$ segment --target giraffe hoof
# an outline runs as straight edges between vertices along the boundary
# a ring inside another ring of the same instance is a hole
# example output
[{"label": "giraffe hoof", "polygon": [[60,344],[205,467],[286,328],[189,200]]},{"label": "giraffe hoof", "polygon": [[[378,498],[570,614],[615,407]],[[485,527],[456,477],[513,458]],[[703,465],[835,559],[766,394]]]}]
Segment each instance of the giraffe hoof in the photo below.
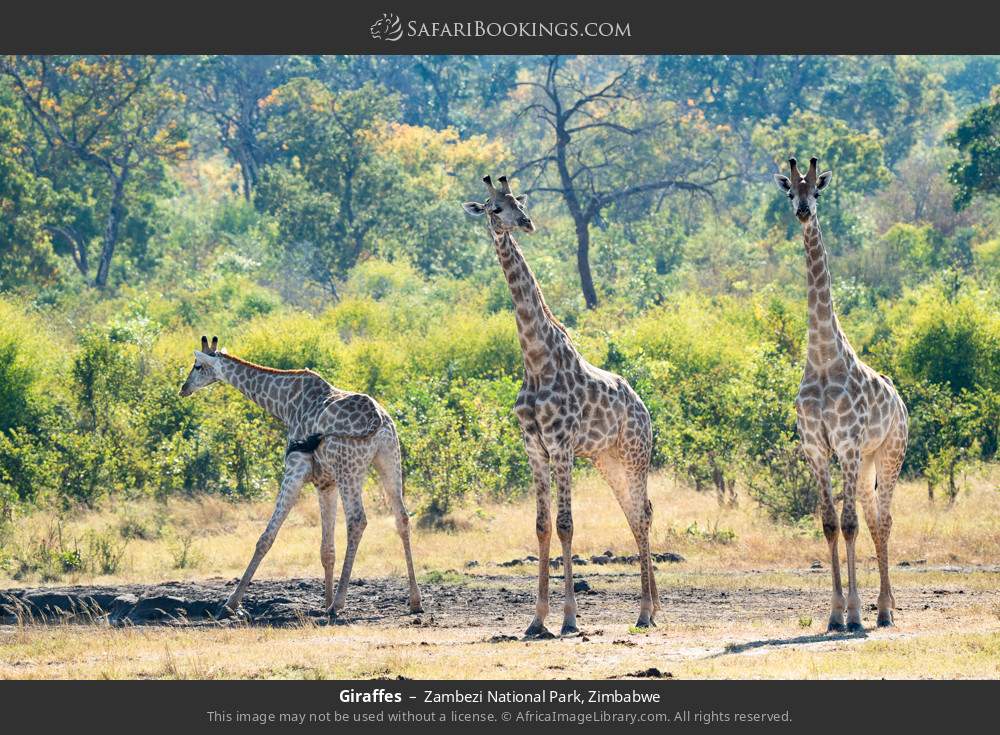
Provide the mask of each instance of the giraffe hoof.
[{"label": "giraffe hoof", "polygon": [[555,637],[543,624],[531,624],[525,633],[525,638],[539,640],[551,639]]},{"label": "giraffe hoof", "polygon": [[844,623],[840,621],[831,620],[828,625],[827,632],[830,633],[840,633],[846,631],[846,627]]},{"label": "giraffe hoof", "polygon": [[849,622],[846,629],[848,633],[857,633],[864,632],[864,627],[862,623],[858,622]]},{"label": "giraffe hoof", "polygon": [[410,604],[410,610],[411,614],[420,614],[424,612],[424,610],[421,604],[417,603],[418,604]]},{"label": "giraffe hoof", "polygon": [[568,625],[564,624],[561,629],[560,636],[565,637],[572,637],[577,636],[581,634],[579,630],[576,625]]},{"label": "giraffe hoof", "polygon": [[882,628],[890,627],[894,627],[894,623],[893,618],[891,612],[884,613],[880,613],[877,620],[877,627]]},{"label": "giraffe hoof", "polygon": [[644,619],[641,616],[636,623],[634,627],[640,629],[648,629],[656,625],[652,618]]}]

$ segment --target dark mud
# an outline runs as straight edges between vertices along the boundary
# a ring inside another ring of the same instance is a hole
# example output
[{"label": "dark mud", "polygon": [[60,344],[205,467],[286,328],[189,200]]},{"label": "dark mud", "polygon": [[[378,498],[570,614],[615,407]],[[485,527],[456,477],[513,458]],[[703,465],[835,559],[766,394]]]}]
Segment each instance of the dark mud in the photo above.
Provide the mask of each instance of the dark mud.
[{"label": "dark mud", "polygon": [[[97,623],[118,626],[220,626],[251,625],[284,627],[304,624],[358,624],[376,626],[485,627],[518,633],[534,610],[535,578],[533,574],[501,576],[473,575],[464,583],[422,583],[424,613],[409,613],[405,581],[391,578],[356,579],[351,583],[346,609],[333,621],[323,612],[323,587],[320,579],[257,580],[251,584],[243,603],[244,615],[216,619],[218,611],[237,581],[221,579],[114,586],[83,586],[1,590],[0,595],[0,624]],[[660,585],[663,609],[658,615],[659,623],[698,625],[750,619],[774,620],[796,616],[826,617],[829,595],[824,589],[742,588],[735,573],[726,589]],[[603,625],[627,625],[634,621],[639,605],[638,575],[632,572],[577,575],[579,620],[590,629]],[[909,585],[896,587],[897,615],[904,619],[908,612],[927,610],[946,611],[979,603],[998,604],[1000,592]],[[561,578],[552,579],[551,623],[561,618]],[[866,616],[870,618],[877,590],[862,590]]]}]

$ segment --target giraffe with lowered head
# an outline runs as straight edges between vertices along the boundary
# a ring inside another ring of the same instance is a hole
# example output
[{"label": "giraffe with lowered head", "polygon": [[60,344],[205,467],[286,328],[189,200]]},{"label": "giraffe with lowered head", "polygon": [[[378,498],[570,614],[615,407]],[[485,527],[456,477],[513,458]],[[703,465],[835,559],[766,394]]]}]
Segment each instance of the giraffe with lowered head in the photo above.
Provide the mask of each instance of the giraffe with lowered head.
[{"label": "giraffe with lowered head", "polygon": [[[222,613],[235,613],[256,570],[273,543],[278,532],[306,482],[312,482],[318,490],[322,526],[321,559],[325,574],[325,605],[329,614],[335,615],[343,609],[355,555],[367,523],[362,497],[363,483],[372,463],[376,468],[402,540],[409,581],[409,605],[412,612],[421,612],[421,599],[414,572],[409,535],[409,517],[404,504],[400,448],[394,423],[384,409],[370,396],[336,389],[311,370],[280,370],[250,363],[217,349],[218,339],[214,336],[210,345],[203,335],[200,351],[195,351],[195,363],[180,391],[183,397],[215,382],[228,383],[288,427],[283,478],[273,514],[259,540],[245,573],[223,607]],[[343,503],[347,528],[347,546],[340,579],[334,596],[333,579],[335,560],[334,535],[338,490]]]},{"label": "giraffe with lowered head", "polygon": [[539,545],[539,574],[535,616],[525,634],[530,637],[546,634],[545,621],[549,609],[550,481],[554,475],[557,491],[556,531],[561,542],[564,580],[563,636],[578,633],[572,557],[573,521],[571,502],[573,458],[590,457],[611,486],[625,514],[639,550],[642,597],[637,627],[649,627],[659,603],[651,560],[649,536],[653,508],[647,497],[647,478],[652,446],[650,417],[645,405],[624,378],[590,365],[576,349],[566,330],[549,309],[537,282],[512,234],[516,230],[532,233],[535,227],[525,210],[525,196],[514,196],[506,177],[499,178],[499,191],[487,175],[483,180],[489,193],[485,203],[469,202],[463,205],[468,214],[484,216],[512,297],[525,374],[514,408],[521,428],[537,498],[536,532]]},{"label": "giraffe with lowered head", "polygon": [[[828,630],[845,630],[845,604],[839,565],[838,532],[844,535],[848,572],[848,592],[846,602],[846,630],[854,632],[863,630],[857,586],[855,544],[858,528],[856,501],[859,497],[875,548],[880,575],[877,626],[892,626],[894,603],[889,577],[888,544],[892,525],[891,500],[905,454],[908,432],[906,407],[890,379],[869,367],[858,357],[839,325],[833,306],[827,256],[817,217],[817,200],[832,178],[830,170],[817,175],[817,159],[812,157],[807,173],[802,176],[793,157],[789,161],[791,178],[775,173],[776,185],[790,198],[793,210],[802,225],[807,270],[808,342],[806,366],[796,400],[797,422],[803,450],[819,485],[823,529],[830,549],[833,580],[832,610]],[[829,459],[832,453],[840,463],[844,481],[843,508],[838,522],[830,483]]]}]

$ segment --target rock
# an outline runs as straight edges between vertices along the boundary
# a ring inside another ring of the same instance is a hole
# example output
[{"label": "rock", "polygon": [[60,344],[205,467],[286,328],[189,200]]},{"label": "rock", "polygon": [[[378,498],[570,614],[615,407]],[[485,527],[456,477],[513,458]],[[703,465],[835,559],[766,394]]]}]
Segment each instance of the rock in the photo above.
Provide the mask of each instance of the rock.
[{"label": "rock", "polygon": [[681,555],[677,553],[667,551],[669,552],[653,553],[652,557],[654,561],[661,562],[680,563],[685,561],[685,558]]},{"label": "rock", "polygon": [[575,580],[573,586],[573,590],[577,593],[586,592],[588,593],[592,591],[589,583],[585,580]]},{"label": "rock", "polygon": [[138,603],[138,596],[131,594],[124,594],[116,597],[112,602],[108,611],[109,615],[109,624],[114,626],[120,625],[126,621],[129,615]]},{"label": "rock", "polygon": [[520,559],[513,559],[506,562],[501,562],[496,566],[503,567],[511,567],[523,565],[523,561]]},{"label": "rock", "polygon": [[615,556],[614,552],[611,550],[606,550],[603,555],[610,558]]},{"label": "rock", "polygon": [[465,563],[465,568],[475,568],[479,566],[479,562],[475,560],[470,560]]},{"label": "rock", "polygon": [[134,622],[138,620],[161,620],[167,618],[188,617],[187,609],[188,599],[169,595],[155,595],[148,597],[140,598],[127,617]]},{"label": "rock", "polygon": [[636,678],[673,678],[672,672],[662,672],[658,669],[654,667],[650,667],[650,668],[627,675]]},{"label": "rock", "polygon": [[596,555],[591,557],[590,561],[595,564],[601,565],[605,565],[610,563],[611,557],[604,555]]},{"label": "rock", "polygon": [[491,643],[496,643],[513,642],[518,640],[518,638],[514,636],[503,634],[498,634],[491,637],[488,642]]},{"label": "rock", "polygon": [[815,560],[811,563],[810,568],[813,569],[821,569],[824,567],[823,566],[822,562],[818,560]]},{"label": "rock", "polygon": [[524,557],[524,562],[529,562],[533,563],[538,561],[538,557],[530,554]]}]

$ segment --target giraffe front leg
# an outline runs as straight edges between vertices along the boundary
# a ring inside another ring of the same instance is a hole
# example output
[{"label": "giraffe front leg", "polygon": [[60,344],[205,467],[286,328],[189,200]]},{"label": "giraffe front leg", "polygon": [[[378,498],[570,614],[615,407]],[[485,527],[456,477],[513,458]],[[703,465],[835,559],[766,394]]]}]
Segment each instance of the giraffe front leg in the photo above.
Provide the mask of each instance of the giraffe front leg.
[{"label": "giraffe front leg", "polygon": [[573,454],[569,454],[552,459],[557,487],[557,533],[561,543],[564,572],[564,619],[560,635],[572,635],[579,632],[576,619],[577,614],[572,567],[572,546],[573,532],[572,501],[572,476]]},{"label": "giraffe front leg", "polygon": [[330,615],[334,616],[343,610],[356,553],[362,536],[367,525],[367,521],[362,499],[363,476],[355,472],[351,472],[337,479],[337,484],[340,488],[347,528],[347,540],[344,561],[334,600],[328,611]]},{"label": "giraffe front leg", "polygon": [[536,494],[536,532],[539,546],[538,581],[535,616],[524,634],[529,637],[537,637],[548,633],[544,623],[549,610],[549,565],[551,530],[550,505],[550,470],[547,455],[536,441],[525,440]]},{"label": "giraffe front leg", "polygon": [[829,472],[829,457],[820,451],[803,447],[805,457],[812,470],[818,486],[820,510],[824,534],[828,544],[831,563],[832,585],[831,612],[828,624],[828,632],[839,632],[845,629],[845,606],[839,562],[838,537],[840,528],[834,503]]},{"label": "giraffe front leg", "polygon": [[273,543],[278,531],[298,497],[302,487],[311,470],[311,461],[307,456],[300,453],[292,453],[286,458],[284,474],[273,514],[257,543],[254,553],[242,578],[219,612],[221,616],[235,613],[239,608],[243,597],[256,570]]},{"label": "giraffe front leg", "polygon": [[857,587],[856,564],[856,541],[858,530],[858,517],[856,505],[857,493],[861,467],[860,451],[854,446],[838,452],[843,473],[844,483],[844,503],[841,516],[841,531],[845,539],[848,574],[847,613],[847,632],[859,632],[863,630],[860,611],[860,599]]}]

